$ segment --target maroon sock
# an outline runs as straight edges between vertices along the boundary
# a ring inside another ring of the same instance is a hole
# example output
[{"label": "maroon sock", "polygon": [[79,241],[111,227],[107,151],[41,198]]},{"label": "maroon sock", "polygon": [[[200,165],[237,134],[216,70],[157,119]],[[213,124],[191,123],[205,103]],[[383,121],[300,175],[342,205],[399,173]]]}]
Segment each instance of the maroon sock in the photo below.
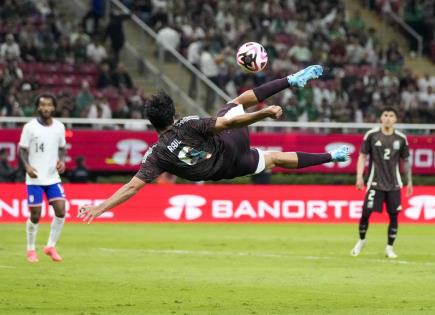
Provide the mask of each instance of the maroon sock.
[{"label": "maroon sock", "polygon": [[258,102],[262,102],[263,101],[269,97],[277,93],[290,87],[286,76],[285,78],[279,79],[274,80],[261,85],[253,89],[253,91],[257,98]]},{"label": "maroon sock", "polygon": [[296,152],[298,159],[298,164],[297,168],[303,168],[307,167],[326,163],[331,162],[332,158],[330,154],[328,153],[312,153]]}]

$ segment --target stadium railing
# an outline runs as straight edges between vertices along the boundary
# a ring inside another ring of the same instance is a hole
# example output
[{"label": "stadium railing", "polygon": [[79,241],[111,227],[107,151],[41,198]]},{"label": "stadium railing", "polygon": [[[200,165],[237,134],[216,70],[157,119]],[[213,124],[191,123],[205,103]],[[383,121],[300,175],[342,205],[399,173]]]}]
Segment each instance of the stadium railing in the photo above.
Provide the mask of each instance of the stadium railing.
[{"label": "stadium railing", "polygon": [[390,12],[386,13],[390,16],[391,20],[395,22],[398,26],[417,42],[417,50],[418,56],[422,57],[423,49],[423,37],[416,32],[413,28],[403,21],[401,17],[399,17],[396,13],[392,12]]},{"label": "stadium railing", "polygon": [[[379,126],[379,123],[358,123],[350,122],[346,123],[338,122],[303,122],[281,121],[264,121],[255,123],[251,126],[251,130],[255,132],[301,132],[326,134],[331,133],[356,133]],[[66,126],[69,129],[106,129],[128,129],[128,125],[134,125],[136,131],[138,126],[143,126],[143,130],[153,130],[151,124],[148,120],[124,119],[99,119],[77,118],[59,118]],[[435,134],[435,124],[396,124],[396,129],[405,130],[410,133],[429,135],[430,134]],[[33,117],[0,117],[0,128],[16,128],[21,126]]]},{"label": "stadium railing", "polygon": [[[183,103],[187,105],[190,113],[195,112],[203,117],[207,115],[206,109],[213,111],[218,105],[229,101],[231,98],[192,64],[182,55],[177,50],[167,46],[158,40],[156,32],[136,15],[132,14],[131,21],[143,31],[143,36],[155,45],[157,56],[157,64],[153,64],[151,59],[142,54],[132,45],[126,44],[127,49],[134,57],[139,59],[147,69],[153,74],[156,79],[156,86],[162,88],[168,88],[175,92],[178,96],[182,97]],[[111,4],[127,15],[133,13],[123,4],[117,0],[111,0]],[[207,93],[213,93],[212,104],[207,104]],[[194,82],[194,96],[191,92],[191,82]],[[148,56],[153,53],[147,50]]]},{"label": "stadium railing", "polygon": [[[418,56],[421,57],[423,52],[423,37],[420,35],[409,25],[397,14],[391,10],[390,11],[384,12],[388,17],[390,22],[394,23],[397,27],[404,31],[407,35],[411,37],[416,41],[417,45],[416,44]],[[365,6],[365,7],[370,9],[372,7],[371,2],[372,1],[367,0],[363,2]]]}]

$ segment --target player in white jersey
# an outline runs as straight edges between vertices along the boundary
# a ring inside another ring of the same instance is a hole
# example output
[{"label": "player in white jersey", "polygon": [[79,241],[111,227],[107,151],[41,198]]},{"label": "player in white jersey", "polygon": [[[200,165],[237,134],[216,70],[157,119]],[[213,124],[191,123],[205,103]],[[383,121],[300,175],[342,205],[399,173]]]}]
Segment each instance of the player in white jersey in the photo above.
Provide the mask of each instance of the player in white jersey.
[{"label": "player in white jersey", "polygon": [[65,220],[65,196],[61,181],[59,174],[65,172],[65,128],[63,124],[52,117],[56,108],[56,101],[55,97],[49,94],[42,94],[37,97],[35,104],[39,116],[25,124],[21,136],[19,145],[20,151],[20,157],[25,166],[28,203],[30,213],[30,217],[27,221],[26,225],[27,241],[27,258],[29,262],[38,262],[38,258],[35,246],[44,193],[49,203],[53,207],[55,215],[52,221],[50,234],[48,240],[47,245],[44,249],[44,253],[51,257],[53,261],[61,261],[62,259],[55,248],[56,244],[59,239]]}]

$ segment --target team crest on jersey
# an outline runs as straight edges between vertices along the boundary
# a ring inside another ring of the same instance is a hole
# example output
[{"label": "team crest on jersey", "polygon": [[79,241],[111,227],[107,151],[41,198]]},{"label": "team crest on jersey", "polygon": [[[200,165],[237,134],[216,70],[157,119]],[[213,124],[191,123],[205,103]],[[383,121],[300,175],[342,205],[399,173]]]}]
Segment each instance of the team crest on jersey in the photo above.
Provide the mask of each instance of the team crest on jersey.
[{"label": "team crest on jersey", "polygon": [[393,143],[393,149],[398,150],[400,149],[400,142],[399,140],[395,140]]}]

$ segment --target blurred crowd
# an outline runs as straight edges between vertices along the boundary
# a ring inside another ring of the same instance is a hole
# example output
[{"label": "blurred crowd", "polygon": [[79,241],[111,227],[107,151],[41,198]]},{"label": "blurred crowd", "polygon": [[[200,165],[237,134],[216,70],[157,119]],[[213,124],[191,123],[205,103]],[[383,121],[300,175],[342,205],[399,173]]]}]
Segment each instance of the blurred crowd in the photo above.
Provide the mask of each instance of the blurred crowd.
[{"label": "blurred crowd", "polygon": [[[435,109],[435,76],[416,77],[404,64],[404,55],[397,43],[384,41],[378,37],[375,29],[366,25],[359,11],[347,13],[341,0],[321,0],[311,1],[295,0],[241,1],[191,0],[170,2],[153,0],[147,1],[122,0],[131,9],[156,31],[160,40],[181,52],[212,81],[222,88],[232,97],[263,82],[295,72],[309,64],[323,64],[326,69],[323,80],[315,82],[303,90],[287,91],[270,101],[285,105],[285,119],[304,121],[340,121],[371,122],[376,120],[376,111],[386,105],[392,105],[400,111],[402,122],[433,122]],[[238,69],[234,57],[239,46],[246,41],[257,41],[264,45],[269,55],[269,64],[265,71],[254,75],[246,75]],[[193,97],[196,91],[192,88],[190,93]]]},{"label": "blurred crowd", "polygon": [[119,54],[124,44],[122,21],[128,17],[115,11],[111,13],[107,24],[103,25],[99,22],[104,10],[105,1],[92,1],[89,11],[82,20],[73,20],[56,10],[56,1],[8,0],[0,0],[0,116],[31,116],[35,114],[34,100],[36,95],[42,91],[54,93],[58,98],[57,114],[62,117],[119,118],[143,118],[144,94],[135,87],[131,77],[126,68],[119,60]]},{"label": "blurred crowd", "polygon": [[[366,2],[369,9],[378,11],[381,16],[386,20],[390,19],[389,14],[391,12],[396,14],[407,24],[423,37],[425,52],[429,52],[429,44],[434,43],[435,37],[435,0],[407,0],[403,1],[397,0],[370,0]],[[415,39],[410,40],[411,47],[415,50],[417,49]]]},{"label": "blurred crowd", "polygon": [[[386,42],[378,37],[375,29],[366,25],[359,11],[347,12],[341,0],[261,0],[241,1],[195,0],[177,1],[155,0],[122,0],[131,10],[156,31],[159,40],[178,50],[213,82],[233,97],[263,82],[293,73],[309,64],[323,64],[326,72],[321,80],[317,80],[304,89],[286,91],[273,98],[271,102],[283,105],[285,114],[283,119],[301,121],[371,122],[376,120],[377,110],[386,105],[394,106],[400,114],[401,121],[416,123],[433,121],[435,113],[435,76],[431,73],[417,78],[405,65],[403,52],[396,42]],[[73,21],[57,11],[55,1],[15,0],[0,0],[0,116],[34,115],[33,98],[41,90],[53,92],[59,99],[58,114],[63,117],[120,118],[142,118],[145,94],[136,88],[124,65],[119,62],[119,54],[124,44],[123,21],[130,16],[112,11],[106,24],[102,22],[107,3],[103,0],[91,0],[89,10],[81,21]],[[235,55],[239,46],[246,41],[257,41],[264,45],[268,53],[269,61],[266,71],[253,75],[244,74],[236,64]],[[374,0],[373,8],[398,8],[401,2],[392,0]],[[402,5],[407,8],[421,9],[428,1],[408,1]],[[190,95],[196,96],[195,84],[191,84]],[[143,127],[131,125],[133,129]]]}]

